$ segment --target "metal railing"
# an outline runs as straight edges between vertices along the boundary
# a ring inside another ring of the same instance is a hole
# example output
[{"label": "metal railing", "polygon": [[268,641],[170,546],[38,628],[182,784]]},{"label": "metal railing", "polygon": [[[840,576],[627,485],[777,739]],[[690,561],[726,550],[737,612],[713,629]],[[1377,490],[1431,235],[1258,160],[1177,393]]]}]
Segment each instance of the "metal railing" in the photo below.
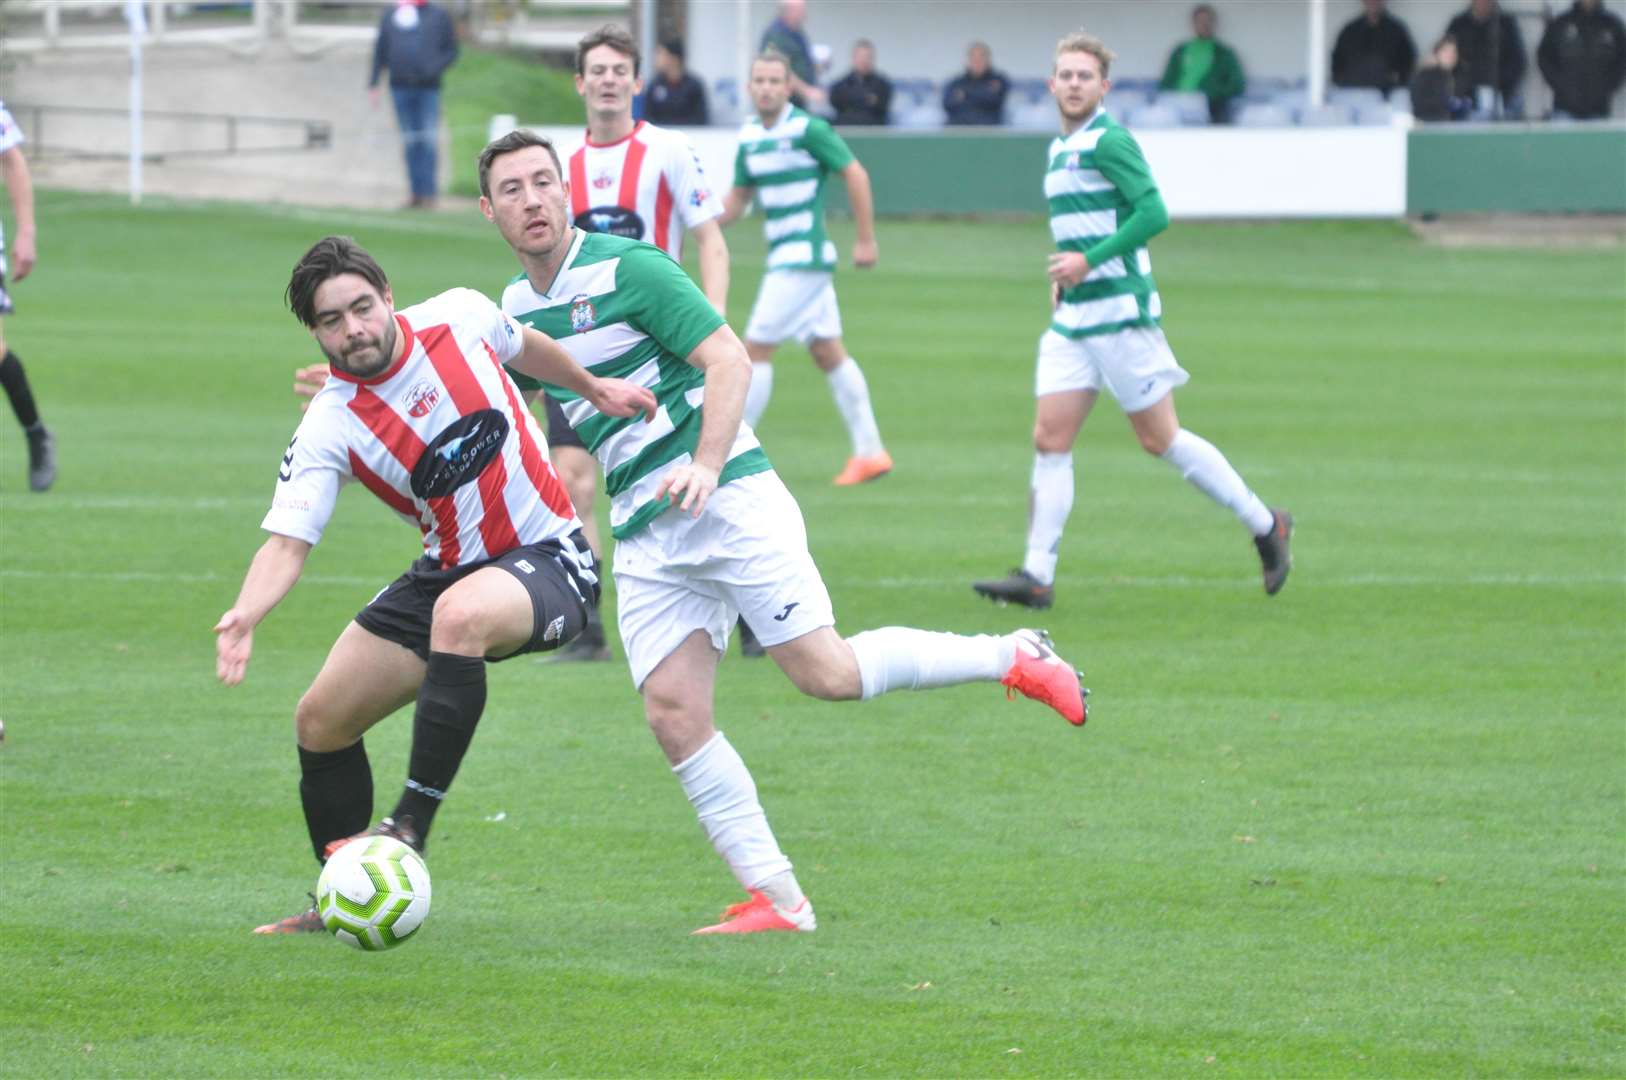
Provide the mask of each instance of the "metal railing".
[{"label": "metal railing", "polygon": [[[332,147],[332,124],[323,120],[164,110],[143,110],[142,116],[147,146],[141,157],[148,162],[161,162],[170,158],[289,153],[326,150]],[[128,110],[118,108],[8,103],[8,109],[28,133],[30,157],[90,160],[117,160],[129,156],[124,146],[130,117]],[[185,133],[185,138],[177,141],[195,143],[202,134],[204,144],[151,148],[152,142],[161,142],[166,125]],[[276,137],[286,131],[291,137]]]}]

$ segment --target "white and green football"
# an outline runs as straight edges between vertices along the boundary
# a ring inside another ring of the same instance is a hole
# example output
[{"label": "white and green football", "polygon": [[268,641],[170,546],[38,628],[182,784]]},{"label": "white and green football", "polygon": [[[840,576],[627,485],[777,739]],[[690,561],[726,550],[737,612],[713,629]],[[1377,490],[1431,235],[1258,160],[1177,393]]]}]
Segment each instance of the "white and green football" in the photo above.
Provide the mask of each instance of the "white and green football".
[{"label": "white and green football", "polygon": [[390,949],[409,939],[420,928],[429,911],[431,896],[430,876],[422,857],[404,842],[390,836],[363,836],[341,847],[327,861],[317,882],[317,910],[328,930],[348,945],[370,951]]}]

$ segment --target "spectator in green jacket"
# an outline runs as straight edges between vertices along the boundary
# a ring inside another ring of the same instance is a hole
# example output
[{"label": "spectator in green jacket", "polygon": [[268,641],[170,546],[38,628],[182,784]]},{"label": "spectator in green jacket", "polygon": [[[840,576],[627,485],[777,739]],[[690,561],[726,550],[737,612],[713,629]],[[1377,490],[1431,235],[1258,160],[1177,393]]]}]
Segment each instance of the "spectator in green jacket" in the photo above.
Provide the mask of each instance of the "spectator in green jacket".
[{"label": "spectator in green jacket", "polygon": [[1214,37],[1216,14],[1212,5],[1203,2],[1192,11],[1193,38],[1177,45],[1171,54],[1159,87],[1164,90],[1201,92],[1208,97],[1211,123],[1226,123],[1229,119],[1231,102],[1244,92],[1245,80],[1241,64],[1234,50]]}]

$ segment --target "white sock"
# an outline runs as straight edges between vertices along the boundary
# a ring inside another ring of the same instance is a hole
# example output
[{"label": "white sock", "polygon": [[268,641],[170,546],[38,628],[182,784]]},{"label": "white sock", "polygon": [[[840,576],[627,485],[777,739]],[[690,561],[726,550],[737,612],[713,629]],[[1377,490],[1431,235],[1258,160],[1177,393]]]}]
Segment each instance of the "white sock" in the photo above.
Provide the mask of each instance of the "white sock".
[{"label": "white sock", "polygon": [[765,411],[771,397],[773,382],[773,364],[769,362],[752,362],[752,376],[747,395],[743,416],[745,422],[753,428],[757,427],[761,417]]},{"label": "white sock", "polygon": [[893,690],[934,688],[976,681],[997,681],[1004,676],[1014,661],[1016,646],[1012,636],[980,635],[970,636],[900,627],[886,627],[863,632],[846,640],[857,658],[861,678],[862,698],[866,700]]},{"label": "white sock", "polygon": [[857,362],[849,356],[826,374],[828,383],[838,409],[849,431],[854,457],[871,457],[882,453],[884,449],[873,412],[867,382]]},{"label": "white sock", "polygon": [[1180,471],[1183,477],[1216,502],[1229,509],[1256,536],[1264,535],[1273,527],[1273,516],[1268,508],[1248,487],[1241,477],[1218,449],[1198,435],[1181,429],[1161,457]]},{"label": "white sock", "polygon": [[710,841],[744,888],[751,889],[791,870],[791,863],[779,848],[759,802],[754,782],[742,759],[719,730],[700,750],[673,768]]},{"label": "white sock", "polygon": [[1036,452],[1032,472],[1030,494],[1030,519],[1027,546],[1023,569],[1042,584],[1051,585],[1054,581],[1060,540],[1074,501],[1074,477],[1072,452],[1057,453]]},{"label": "white sock", "polygon": [[766,895],[779,908],[792,912],[803,903],[805,896],[793,872],[787,870],[762,882],[755,887]]}]

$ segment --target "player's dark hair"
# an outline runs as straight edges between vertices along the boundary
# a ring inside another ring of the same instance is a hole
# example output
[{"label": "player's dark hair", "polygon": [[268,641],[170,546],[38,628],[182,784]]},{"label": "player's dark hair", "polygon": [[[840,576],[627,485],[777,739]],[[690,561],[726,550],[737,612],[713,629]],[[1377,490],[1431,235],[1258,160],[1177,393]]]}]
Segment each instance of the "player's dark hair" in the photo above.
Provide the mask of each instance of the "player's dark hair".
[{"label": "player's dark hair", "polygon": [[639,75],[641,55],[637,44],[627,29],[611,24],[607,24],[581,38],[576,48],[575,69],[577,75],[585,75],[585,57],[592,49],[606,45],[631,60],[635,79]]},{"label": "player's dark hair", "polygon": [[526,129],[516,129],[486,145],[478,158],[478,171],[479,187],[483,197],[490,199],[489,173],[496,158],[530,147],[541,147],[550,154],[557,174],[563,176],[561,163],[553,142],[546,137]]},{"label": "player's dark hair", "polygon": [[682,40],[674,37],[663,39],[660,43],[662,48],[681,62],[686,61],[685,46]]},{"label": "player's dark hair", "polygon": [[343,236],[328,236],[317,242],[306,252],[295,266],[285,293],[286,305],[307,328],[314,328],[316,324],[314,297],[321,285],[332,278],[346,274],[356,274],[375,287],[381,296],[389,288],[386,276],[377,262],[351,238]]}]

